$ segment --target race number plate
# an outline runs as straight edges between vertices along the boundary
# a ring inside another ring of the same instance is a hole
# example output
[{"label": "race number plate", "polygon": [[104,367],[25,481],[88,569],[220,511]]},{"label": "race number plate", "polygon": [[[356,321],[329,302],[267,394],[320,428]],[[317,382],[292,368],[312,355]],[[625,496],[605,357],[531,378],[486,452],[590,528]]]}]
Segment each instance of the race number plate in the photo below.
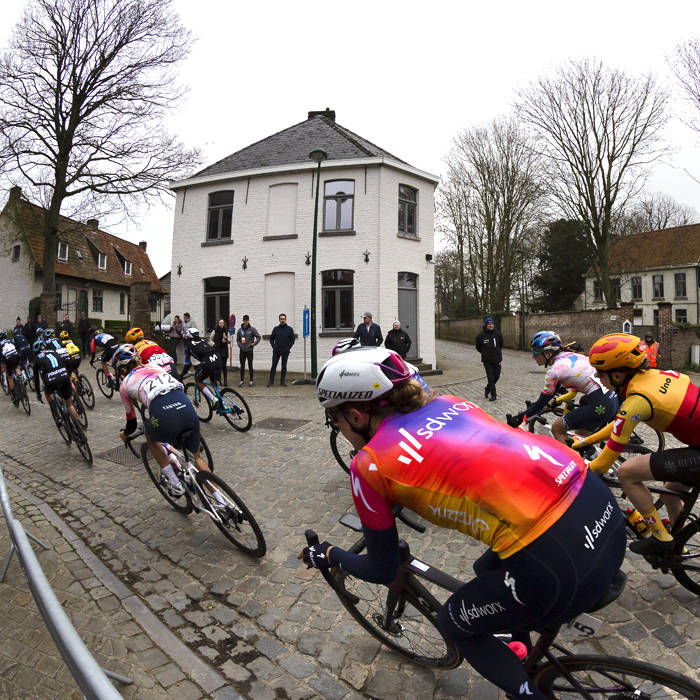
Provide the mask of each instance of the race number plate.
[{"label": "race number plate", "polygon": [[593,637],[602,624],[601,621],[589,615],[584,613],[569,622],[563,627],[563,631],[575,637],[582,638],[588,638]]}]

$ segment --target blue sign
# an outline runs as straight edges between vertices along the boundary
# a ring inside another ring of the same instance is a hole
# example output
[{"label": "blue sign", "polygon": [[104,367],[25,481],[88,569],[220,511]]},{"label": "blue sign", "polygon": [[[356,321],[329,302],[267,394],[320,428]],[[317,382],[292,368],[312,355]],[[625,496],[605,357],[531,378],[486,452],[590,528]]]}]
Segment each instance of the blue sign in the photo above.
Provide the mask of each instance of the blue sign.
[{"label": "blue sign", "polygon": [[310,309],[306,308],[303,311],[303,337],[305,338],[310,336]]}]

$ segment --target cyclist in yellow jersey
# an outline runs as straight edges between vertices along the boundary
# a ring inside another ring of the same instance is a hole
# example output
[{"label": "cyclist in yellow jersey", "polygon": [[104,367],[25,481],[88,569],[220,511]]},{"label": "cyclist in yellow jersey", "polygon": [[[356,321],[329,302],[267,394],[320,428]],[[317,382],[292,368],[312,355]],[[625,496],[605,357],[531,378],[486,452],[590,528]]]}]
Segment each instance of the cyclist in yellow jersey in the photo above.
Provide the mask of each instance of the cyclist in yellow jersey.
[{"label": "cyclist in yellow jersey", "polygon": [[[589,353],[589,359],[604,386],[617,392],[623,402],[613,422],[595,434],[575,443],[575,449],[607,440],[607,444],[599,456],[589,464],[589,469],[599,475],[607,471],[625,447],[637,425],[642,422],[659,431],[668,432],[689,447],[636,456],[625,461],[618,470],[617,475],[625,493],[650,526],[653,537],[630,544],[630,550],[644,555],[674,547],[673,539],[662,524],[651,494],[644,484],[646,480],[665,481],[668,488],[688,490],[700,480],[700,391],[687,376],[674,371],[661,371],[649,368],[649,361],[644,350],[639,347],[640,339],[635,336],[619,333],[605,336],[596,342]],[[671,522],[675,522],[683,505],[677,497],[662,497]]]},{"label": "cyclist in yellow jersey", "polygon": [[79,349],[72,341],[67,331],[62,331],[59,337],[64,348],[68,351],[71,364],[71,371],[75,373],[76,377],[80,377],[79,366],[80,366],[82,357]]}]

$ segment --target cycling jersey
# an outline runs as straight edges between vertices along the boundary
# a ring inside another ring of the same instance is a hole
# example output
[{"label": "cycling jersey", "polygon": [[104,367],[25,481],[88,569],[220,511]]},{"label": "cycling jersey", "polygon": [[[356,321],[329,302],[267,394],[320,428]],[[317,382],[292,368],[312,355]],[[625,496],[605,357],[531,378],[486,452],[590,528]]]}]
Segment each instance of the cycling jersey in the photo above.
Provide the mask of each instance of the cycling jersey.
[{"label": "cycling jersey", "polygon": [[155,397],[176,390],[183,390],[183,385],[162,368],[155,365],[143,365],[132,370],[121,382],[119,390],[126,413],[127,419],[134,419],[136,415],[133,402],[138,401],[148,408]]},{"label": "cycling jersey", "polygon": [[[61,347],[61,351],[50,349],[40,351],[36,356],[34,366],[34,371],[35,377],[42,377],[45,390],[52,393],[57,387],[69,384],[70,380],[70,362],[68,354],[66,350]],[[39,386],[37,382],[37,393],[39,393]]]},{"label": "cycling jersey", "polygon": [[155,342],[148,340],[143,340],[136,344],[135,346],[139,353],[140,357],[144,364],[152,364],[160,366],[169,371],[175,366],[175,361],[168,353]]},{"label": "cycling jersey", "polygon": [[590,394],[600,389],[605,390],[600,382],[595,376],[595,370],[590,364],[588,358],[580,354],[569,352],[557,354],[552,365],[546,373],[543,393],[552,396],[556,392],[557,382],[568,389],[578,393]]},{"label": "cycling jersey", "polygon": [[396,414],[384,420],[368,444],[360,451],[351,464],[351,478],[354,503],[364,525],[376,531],[393,527],[392,503],[404,505],[431,522],[440,526],[459,530],[487,544],[503,559],[517,552],[536,539],[561,517],[579,493],[585,477],[586,465],[577,454],[562,444],[545,437],[511,429],[493,419],[473,403],[451,396],[444,396],[409,414]]},{"label": "cycling jersey", "polygon": [[598,457],[589,466],[595,472],[606,471],[618,457],[626,445],[639,422],[645,422],[652,428],[661,432],[668,432],[683,443],[692,446],[700,446],[700,390],[690,380],[688,376],[674,371],[662,371],[651,369],[634,374],[621,390],[624,401],[613,422],[587,439],[589,445],[608,439],[606,446]]},{"label": "cycling jersey", "polygon": [[49,339],[45,341],[46,349],[51,349],[58,350],[63,349],[63,345],[60,340],[54,337]]},{"label": "cycling jersey", "polygon": [[73,359],[80,356],[80,351],[78,347],[70,340],[66,340],[68,341],[63,341],[63,345],[68,352],[71,359]]},{"label": "cycling jersey", "polygon": [[18,334],[14,336],[12,341],[17,351],[21,353],[25,351],[27,352],[31,351],[31,346],[29,342],[24,335]]},{"label": "cycling jersey", "polygon": [[18,362],[19,360],[19,355],[15,346],[12,342],[8,340],[4,340],[0,345],[0,357],[4,363],[13,358]]},{"label": "cycling jersey", "polygon": [[209,356],[214,355],[218,357],[218,353],[216,349],[201,338],[196,339],[188,342],[187,346],[191,355],[200,362],[204,362]]},{"label": "cycling jersey", "polygon": [[106,333],[98,333],[92,340],[91,346],[92,360],[94,360],[97,347],[103,347],[103,353],[101,357],[101,361],[107,363],[111,358],[120,343],[112,336]]}]

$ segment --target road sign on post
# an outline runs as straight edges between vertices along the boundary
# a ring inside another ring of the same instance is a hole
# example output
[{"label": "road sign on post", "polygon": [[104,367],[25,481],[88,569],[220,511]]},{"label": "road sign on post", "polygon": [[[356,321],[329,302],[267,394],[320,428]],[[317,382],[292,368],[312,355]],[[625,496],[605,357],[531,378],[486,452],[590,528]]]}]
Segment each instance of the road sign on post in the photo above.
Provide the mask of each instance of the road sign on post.
[{"label": "road sign on post", "polygon": [[307,340],[310,335],[310,309],[305,305],[303,312],[303,328],[302,333],[304,341],[304,379],[299,379],[294,381],[293,384],[315,384],[314,379],[307,379]]},{"label": "road sign on post", "polygon": [[310,310],[306,307],[303,312],[303,337],[306,338],[310,336]]}]

